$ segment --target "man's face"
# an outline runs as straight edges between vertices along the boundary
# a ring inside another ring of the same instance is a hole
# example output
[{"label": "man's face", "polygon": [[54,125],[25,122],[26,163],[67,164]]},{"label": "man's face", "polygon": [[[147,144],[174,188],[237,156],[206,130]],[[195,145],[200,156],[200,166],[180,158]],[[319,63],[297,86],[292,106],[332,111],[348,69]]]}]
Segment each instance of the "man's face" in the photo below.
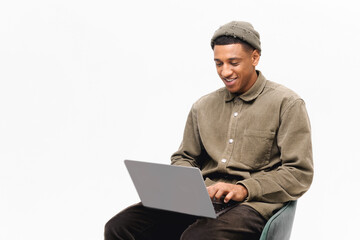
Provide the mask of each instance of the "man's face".
[{"label": "man's face", "polygon": [[229,92],[234,93],[241,94],[249,90],[255,82],[257,78],[255,67],[258,63],[260,56],[256,50],[250,52],[244,48],[241,44],[237,43],[236,44],[222,45],[214,45],[214,61],[215,61],[218,74],[224,83],[226,87]]}]

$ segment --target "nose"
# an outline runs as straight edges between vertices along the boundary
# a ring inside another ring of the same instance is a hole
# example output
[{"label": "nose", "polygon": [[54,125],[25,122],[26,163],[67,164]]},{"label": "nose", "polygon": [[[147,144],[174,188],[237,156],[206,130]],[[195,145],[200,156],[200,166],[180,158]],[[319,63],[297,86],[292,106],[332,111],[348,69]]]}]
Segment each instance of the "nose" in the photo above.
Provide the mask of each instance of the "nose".
[{"label": "nose", "polygon": [[233,72],[231,66],[227,65],[229,64],[224,64],[222,69],[221,74],[223,77],[229,77],[231,76]]}]

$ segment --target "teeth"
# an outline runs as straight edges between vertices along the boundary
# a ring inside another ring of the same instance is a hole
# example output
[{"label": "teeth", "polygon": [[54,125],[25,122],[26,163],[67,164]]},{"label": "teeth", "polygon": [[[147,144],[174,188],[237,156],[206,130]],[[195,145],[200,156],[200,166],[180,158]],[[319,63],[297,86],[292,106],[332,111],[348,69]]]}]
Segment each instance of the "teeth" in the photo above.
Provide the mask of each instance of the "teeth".
[{"label": "teeth", "polygon": [[223,79],[227,82],[231,82],[235,80],[236,79],[225,79],[227,78]]}]

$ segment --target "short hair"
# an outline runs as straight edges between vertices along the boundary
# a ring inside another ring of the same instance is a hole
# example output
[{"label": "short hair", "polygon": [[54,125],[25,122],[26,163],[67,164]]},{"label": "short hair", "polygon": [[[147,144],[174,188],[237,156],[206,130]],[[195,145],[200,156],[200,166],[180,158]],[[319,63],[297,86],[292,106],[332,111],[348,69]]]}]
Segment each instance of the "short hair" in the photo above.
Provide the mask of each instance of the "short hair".
[{"label": "short hair", "polygon": [[240,44],[244,47],[245,51],[251,52],[255,50],[255,48],[253,47],[248,43],[236,37],[223,35],[215,39],[212,46],[212,49],[214,49],[215,45],[227,45],[239,43]]}]

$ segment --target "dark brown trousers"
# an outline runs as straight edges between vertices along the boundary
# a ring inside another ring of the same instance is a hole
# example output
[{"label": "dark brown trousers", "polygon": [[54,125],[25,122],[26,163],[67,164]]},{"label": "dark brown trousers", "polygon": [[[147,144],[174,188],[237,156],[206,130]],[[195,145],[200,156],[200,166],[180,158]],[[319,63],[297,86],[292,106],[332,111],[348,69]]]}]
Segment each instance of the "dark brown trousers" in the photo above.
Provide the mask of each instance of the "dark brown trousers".
[{"label": "dark brown trousers", "polygon": [[206,240],[220,240],[225,239],[248,240],[259,239],[263,228],[266,223],[266,221],[257,211],[250,207],[245,205],[239,205],[233,208],[216,219],[205,218],[144,207],[139,203],[125,209],[111,219],[105,226],[105,240],[130,240],[134,239],[139,240],[175,240],[179,239],[184,240]]}]

